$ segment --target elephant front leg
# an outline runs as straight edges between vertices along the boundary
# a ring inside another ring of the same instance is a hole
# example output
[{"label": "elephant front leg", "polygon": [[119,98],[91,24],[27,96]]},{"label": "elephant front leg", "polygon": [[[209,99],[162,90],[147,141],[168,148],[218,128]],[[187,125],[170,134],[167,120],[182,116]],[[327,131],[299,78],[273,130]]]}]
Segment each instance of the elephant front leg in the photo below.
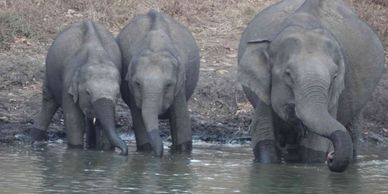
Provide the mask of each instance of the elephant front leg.
[{"label": "elephant front leg", "polygon": [[365,109],[362,109],[352,120],[350,124],[346,126],[347,130],[348,130],[351,136],[353,144],[353,160],[355,161],[357,158],[357,147],[359,143],[360,135],[362,127],[363,115],[363,110]]},{"label": "elephant front leg", "polygon": [[74,102],[71,96],[70,96],[66,94],[63,98],[63,105],[64,119],[67,138],[68,144],[68,148],[78,148],[82,149],[83,148],[83,144],[84,126],[85,128],[84,120],[84,116],[82,112],[79,108]]},{"label": "elephant front leg", "polygon": [[250,125],[250,131],[252,139],[252,145],[255,158],[255,161],[262,163],[274,163],[279,162],[278,152],[277,152],[275,140],[273,121],[272,115],[272,111],[271,107],[265,104],[259,100],[256,106],[255,110],[255,114],[251,124]]},{"label": "elephant front leg", "polygon": [[36,118],[33,126],[30,132],[31,139],[33,143],[37,141],[44,141],[48,140],[47,131],[48,127],[53,116],[57,110],[59,106],[55,101],[53,96],[44,83],[43,90],[42,103],[41,110],[39,114],[37,120]]},{"label": "elephant front leg", "polygon": [[189,113],[185,93],[183,88],[176,97],[174,102],[169,112],[169,119],[171,127],[172,143],[172,148],[171,146],[172,151],[177,152],[182,152],[191,153],[192,149],[192,135],[191,122]]}]

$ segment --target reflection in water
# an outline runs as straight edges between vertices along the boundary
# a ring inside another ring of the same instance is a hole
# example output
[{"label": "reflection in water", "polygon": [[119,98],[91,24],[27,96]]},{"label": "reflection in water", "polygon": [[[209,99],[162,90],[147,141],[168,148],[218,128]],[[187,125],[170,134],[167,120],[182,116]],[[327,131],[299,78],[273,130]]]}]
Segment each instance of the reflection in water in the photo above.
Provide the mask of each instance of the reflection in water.
[{"label": "reflection in water", "polygon": [[305,165],[301,164],[297,165],[293,164],[284,165],[270,165],[252,164],[250,174],[251,174],[247,193],[258,193],[262,191],[277,193],[364,193],[360,183],[359,175],[356,169],[349,169],[344,173],[331,173],[324,164],[318,165]]},{"label": "reflection in water", "polygon": [[52,144],[43,150],[31,150],[29,145],[16,147],[0,145],[0,168],[1,172],[0,181],[1,193],[71,193],[75,192],[88,193],[234,193],[377,193],[381,191],[388,191],[388,157],[386,151],[368,149],[366,154],[361,154],[359,161],[344,173],[333,173],[328,170],[325,164],[278,164],[266,165],[253,163],[250,149],[243,147],[218,147],[210,149],[196,148],[191,156],[166,154],[162,159],[156,158],[151,155],[136,153],[133,145],[127,158],[114,153],[108,152],[77,150],[67,150],[63,144]]}]

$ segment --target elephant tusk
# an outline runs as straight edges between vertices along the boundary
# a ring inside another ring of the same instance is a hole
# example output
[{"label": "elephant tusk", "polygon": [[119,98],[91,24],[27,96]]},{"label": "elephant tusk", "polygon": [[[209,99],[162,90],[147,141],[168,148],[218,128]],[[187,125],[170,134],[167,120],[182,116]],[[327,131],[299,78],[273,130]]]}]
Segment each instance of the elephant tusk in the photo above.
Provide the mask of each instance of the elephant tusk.
[{"label": "elephant tusk", "polygon": [[95,125],[96,121],[96,117],[93,117],[93,125]]},{"label": "elephant tusk", "polygon": [[327,161],[332,161],[334,157],[334,153],[335,155],[334,151],[332,151],[328,153],[327,156]]}]

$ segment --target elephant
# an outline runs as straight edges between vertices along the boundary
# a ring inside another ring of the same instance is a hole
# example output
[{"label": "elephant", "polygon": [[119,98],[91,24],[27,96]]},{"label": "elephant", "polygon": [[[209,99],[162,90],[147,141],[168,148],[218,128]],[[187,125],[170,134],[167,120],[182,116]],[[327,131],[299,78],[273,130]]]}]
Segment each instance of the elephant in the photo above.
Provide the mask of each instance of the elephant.
[{"label": "elephant", "polygon": [[256,162],[264,163],[275,163],[280,161],[282,156],[287,160],[297,162],[326,162],[330,170],[336,172],[343,172],[356,157],[356,148],[360,133],[360,120],[362,116],[362,110],[369,99],[384,71],[384,49],[378,37],[365,22],[361,21],[342,0],[283,0],[263,10],[252,20],[242,34],[238,51],[238,79],[248,100],[254,108],[254,116],[249,127],[252,138],[252,146]]},{"label": "elephant", "polygon": [[115,104],[120,96],[121,70],[121,53],[117,43],[112,34],[101,24],[88,20],[72,24],[63,30],[55,39],[48,51],[46,61],[46,68],[43,89],[42,105],[40,113],[30,133],[33,142],[46,139],[47,130],[52,117],[59,107],[62,107],[67,138],[68,148],[84,148],[83,141],[84,133],[86,132],[89,147],[93,147],[98,146],[103,149],[113,149],[115,146],[121,150],[120,154],[124,155],[128,155],[128,149],[126,144],[118,135],[115,129]]},{"label": "elephant", "polygon": [[159,119],[168,119],[171,127],[172,142],[171,151],[190,153],[192,149],[192,139],[191,122],[187,102],[192,95],[198,81],[200,59],[199,50],[194,38],[187,28],[177,22],[169,16],[155,10],[151,10],[147,13],[136,17],[129,22],[121,31],[117,37],[117,40],[122,53],[122,73],[121,94],[124,101],[129,107],[132,115],[133,125],[136,141],[137,151],[153,152],[155,156],[161,157],[163,154],[163,143],[160,136],[159,123]]}]

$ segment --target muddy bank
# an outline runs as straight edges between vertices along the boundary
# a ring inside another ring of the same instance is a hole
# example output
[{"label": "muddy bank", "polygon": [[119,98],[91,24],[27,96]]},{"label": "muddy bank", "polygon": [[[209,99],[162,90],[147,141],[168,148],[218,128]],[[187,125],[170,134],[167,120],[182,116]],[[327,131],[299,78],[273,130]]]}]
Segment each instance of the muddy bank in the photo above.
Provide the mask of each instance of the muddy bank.
[{"label": "muddy bank", "polygon": [[[0,3],[0,13],[11,18],[17,15],[17,19],[8,21],[18,21],[17,25],[8,22],[0,27],[10,28],[4,36],[12,36],[6,38],[7,44],[4,48],[0,46],[0,142],[7,143],[28,141],[28,132],[40,108],[41,100],[41,84],[44,71],[44,61],[47,49],[55,35],[69,23],[88,18],[98,21],[106,25],[115,33],[125,25],[127,20],[138,14],[144,13],[150,8],[159,9],[171,15],[183,24],[189,27],[196,39],[201,50],[201,66],[199,83],[189,103],[192,120],[194,138],[209,142],[222,143],[243,143],[250,140],[248,127],[252,113],[252,107],[247,101],[236,79],[236,65],[237,49],[241,32],[252,17],[262,9],[276,2],[276,0],[228,1],[221,0],[195,2],[186,0],[178,1],[108,1],[102,0],[90,6],[90,2],[84,1],[43,1],[37,4],[32,1],[17,0]],[[388,146],[388,81],[387,72],[381,80],[365,110],[362,126],[362,140]],[[387,51],[388,45],[388,32],[386,23],[388,10],[388,6],[381,1],[357,0],[348,0],[350,4],[362,18],[366,20],[379,35]],[[122,101],[117,104],[117,127],[121,133],[131,133],[132,127],[129,111]],[[58,112],[54,117],[50,126],[50,135],[51,139],[64,138],[62,114]],[[169,133],[168,123],[161,121],[163,137],[168,139]]]},{"label": "muddy bank", "polygon": [[[236,66],[231,66],[219,68],[202,63],[199,82],[194,94],[189,102],[189,106],[192,118],[193,134],[194,139],[215,143],[246,143],[250,141],[249,131],[248,127],[251,119],[252,108],[245,98],[240,86],[236,80]],[[43,45],[36,46],[35,50],[31,51],[27,45],[17,45],[10,51],[0,54],[0,71],[1,75],[0,94],[0,143],[29,142],[28,134],[34,119],[39,111],[41,102],[41,83],[44,66],[44,56],[47,46]],[[388,73],[384,75],[366,109],[363,124],[362,141],[369,141],[384,146],[388,146],[387,116],[388,100]],[[124,134],[132,133],[132,125],[128,107],[120,100],[117,106],[117,129]],[[62,113],[59,111],[54,117],[49,129],[50,140],[65,139]],[[168,122],[161,121],[161,132],[165,140],[169,141],[169,129]]]}]

